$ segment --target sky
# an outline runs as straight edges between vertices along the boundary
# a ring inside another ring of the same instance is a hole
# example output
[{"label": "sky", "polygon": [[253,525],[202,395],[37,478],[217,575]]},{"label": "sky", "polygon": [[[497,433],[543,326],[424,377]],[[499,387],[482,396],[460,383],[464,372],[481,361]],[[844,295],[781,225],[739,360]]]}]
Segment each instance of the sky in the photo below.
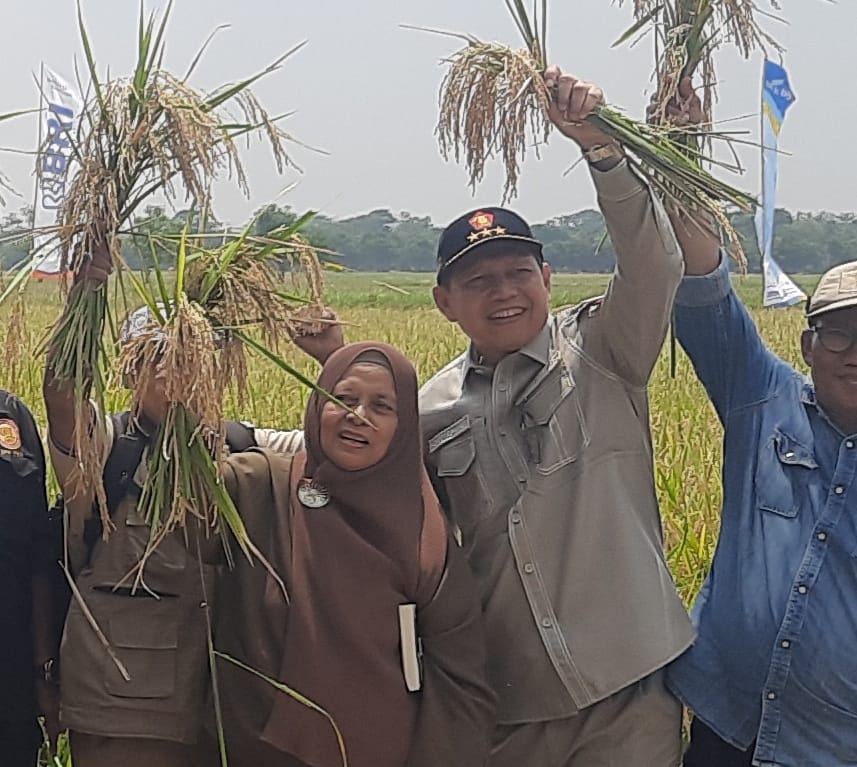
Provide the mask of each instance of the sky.
[{"label": "sky", "polygon": [[[279,176],[268,152],[258,143],[243,152],[251,190],[249,200],[228,180],[215,187],[214,207],[219,219],[237,226],[268,201],[342,218],[382,207],[431,217],[440,226],[472,207],[499,203],[503,177],[495,161],[474,196],[462,167],[441,159],[434,134],[439,86],[445,70],[440,60],[461,46],[458,40],[400,28],[402,23],[472,34],[482,39],[517,45],[516,31],[501,0],[175,0],[167,34],[166,69],[182,74],[208,34],[219,24],[231,25],[216,36],[190,83],[205,90],[256,72],[302,40],[308,44],[254,89],[272,115],[295,110],[282,127],[321,154],[295,144],[292,156],[303,172]],[[778,205],[794,210],[857,211],[857,104],[853,84],[857,53],[852,34],[857,24],[857,0],[781,0],[781,16],[789,22],[766,21],[766,28],[786,47],[785,60],[797,97],[782,132]],[[633,48],[610,46],[631,23],[631,0],[621,6],[608,0],[553,0],[549,22],[549,57],[565,70],[603,86],[609,102],[641,117],[649,93],[653,54],[650,37]],[[33,78],[41,62],[74,83],[74,59],[84,68],[74,0],[4,0],[4,24],[0,26],[0,45],[5,63],[0,112],[38,106],[38,90]],[[532,151],[523,166],[518,198],[509,204],[534,222],[594,205],[594,192],[583,164],[566,174],[579,155],[575,145],[557,134],[537,157]],[[129,74],[135,55],[138,0],[80,0],[92,47],[103,74]],[[747,62],[726,48],[717,59],[720,99],[715,116],[758,142],[761,52]],[[0,152],[0,167],[23,197],[7,199],[7,212],[32,200],[32,156]],[[30,115],[0,124],[0,146],[31,151],[36,143],[36,118]],[[759,187],[758,150],[751,147],[740,153],[747,173],[731,180],[751,192]],[[146,10],[163,8],[166,2],[147,0]],[[767,11],[769,0],[756,0]]]}]

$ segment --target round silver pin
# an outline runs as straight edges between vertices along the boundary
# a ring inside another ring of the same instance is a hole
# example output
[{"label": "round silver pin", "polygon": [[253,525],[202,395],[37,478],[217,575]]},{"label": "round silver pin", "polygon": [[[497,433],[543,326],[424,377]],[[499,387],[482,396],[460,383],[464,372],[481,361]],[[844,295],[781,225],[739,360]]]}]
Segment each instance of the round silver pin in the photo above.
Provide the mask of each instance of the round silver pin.
[{"label": "round silver pin", "polygon": [[310,481],[303,480],[297,490],[297,495],[300,502],[308,508],[316,509],[321,508],[327,505],[330,499],[329,491],[325,488]]}]

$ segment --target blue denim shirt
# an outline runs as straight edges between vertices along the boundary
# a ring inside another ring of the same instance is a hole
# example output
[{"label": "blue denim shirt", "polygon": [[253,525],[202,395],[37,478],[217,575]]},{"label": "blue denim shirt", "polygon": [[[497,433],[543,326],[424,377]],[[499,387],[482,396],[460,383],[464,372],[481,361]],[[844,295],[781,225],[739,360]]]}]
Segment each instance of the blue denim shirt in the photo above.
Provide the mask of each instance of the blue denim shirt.
[{"label": "blue denim shirt", "polygon": [[695,645],[668,669],[669,686],[703,721],[728,742],[745,750],[755,741],[754,764],[769,767],[843,767],[857,764],[857,481],[857,435],[841,435],[816,404],[812,382],[766,348],[748,312],[732,290],[725,258],[719,269],[707,276],[685,278],[677,296],[677,333],[711,399],[724,427],[723,487],[724,493],[720,536],[712,567],[691,614],[699,632]]}]

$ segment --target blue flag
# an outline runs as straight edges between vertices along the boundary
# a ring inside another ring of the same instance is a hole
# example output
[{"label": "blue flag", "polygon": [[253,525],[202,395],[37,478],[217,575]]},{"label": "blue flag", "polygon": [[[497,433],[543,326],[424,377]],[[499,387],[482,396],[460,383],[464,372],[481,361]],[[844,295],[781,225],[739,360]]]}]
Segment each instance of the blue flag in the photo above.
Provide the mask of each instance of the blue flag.
[{"label": "blue flag", "polygon": [[756,215],[756,228],[764,275],[764,307],[790,306],[805,299],[805,295],[781,269],[774,259],[772,253],[774,232],[775,205],[778,169],[778,142],[781,129],[787,111],[797,98],[789,82],[788,74],[783,67],[766,59],[764,66],[762,97],[762,184],[761,203]]}]

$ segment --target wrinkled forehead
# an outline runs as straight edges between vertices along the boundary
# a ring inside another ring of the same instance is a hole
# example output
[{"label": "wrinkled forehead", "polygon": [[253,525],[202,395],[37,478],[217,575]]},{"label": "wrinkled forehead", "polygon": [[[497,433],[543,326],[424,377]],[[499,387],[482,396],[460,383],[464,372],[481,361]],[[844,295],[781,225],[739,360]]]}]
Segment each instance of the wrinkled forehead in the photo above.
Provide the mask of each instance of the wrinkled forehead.
[{"label": "wrinkled forehead", "polygon": [[857,330],[857,305],[843,308],[830,311],[817,316],[814,324],[829,328],[833,327],[852,330]]}]

